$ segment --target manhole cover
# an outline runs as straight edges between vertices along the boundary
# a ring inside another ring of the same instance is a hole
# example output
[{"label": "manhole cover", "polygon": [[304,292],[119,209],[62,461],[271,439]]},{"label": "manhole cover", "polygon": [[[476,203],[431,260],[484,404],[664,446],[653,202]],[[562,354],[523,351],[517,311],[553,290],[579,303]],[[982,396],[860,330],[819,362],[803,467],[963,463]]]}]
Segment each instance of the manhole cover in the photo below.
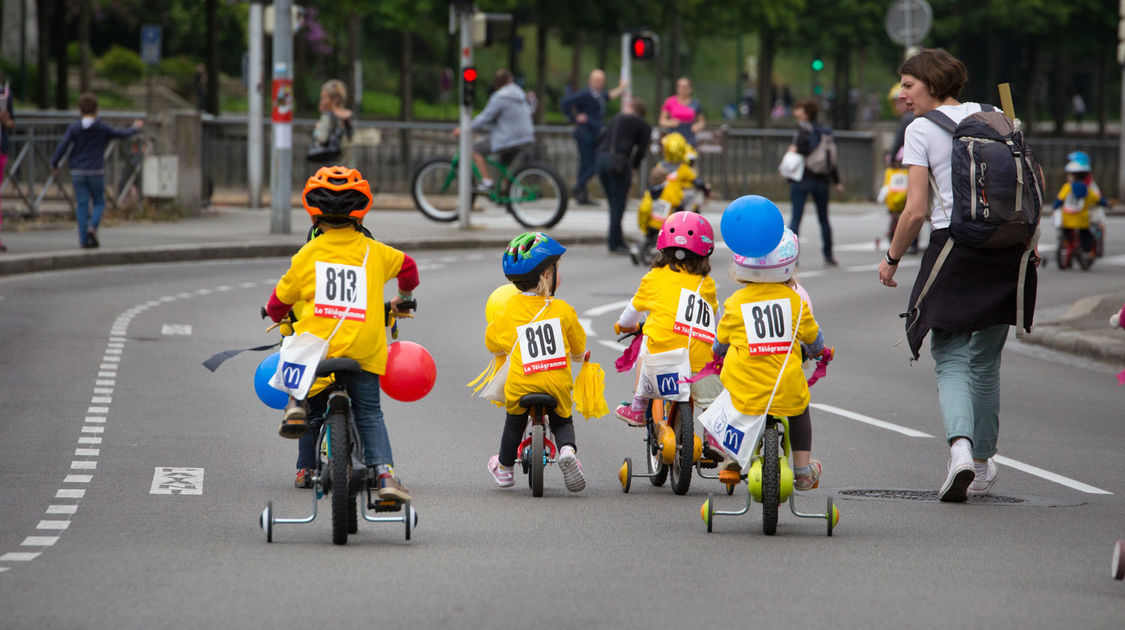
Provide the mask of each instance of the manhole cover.
[{"label": "manhole cover", "polygon": [[[930,502],[938,502],[938,490],[890,489],[844,489],[836,492],[843,498],[847,499]],[[1010,496],[990,494],[981,496],[970,496],[965,503],[971,504],[994,505],[1022,505],[1042,507],[1065,507],[1081,505],[1085,502],[1034,496]]]}]

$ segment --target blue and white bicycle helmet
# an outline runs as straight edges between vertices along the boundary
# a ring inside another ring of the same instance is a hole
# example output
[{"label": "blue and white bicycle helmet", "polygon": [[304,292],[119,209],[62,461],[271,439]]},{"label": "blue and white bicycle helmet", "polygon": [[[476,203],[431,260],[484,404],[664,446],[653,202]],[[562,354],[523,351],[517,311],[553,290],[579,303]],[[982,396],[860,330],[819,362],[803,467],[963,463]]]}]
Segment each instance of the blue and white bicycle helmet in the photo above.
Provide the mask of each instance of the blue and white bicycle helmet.
[{"label": "blue and white bicycle helmet", "polygon": [[529,281],[537,279],[544,269],[554,264],[566,250],[564,246],[542,232],[527,232],[515,237],[509,244],[502,256],[502,268],[505,275],[510,281]]}]

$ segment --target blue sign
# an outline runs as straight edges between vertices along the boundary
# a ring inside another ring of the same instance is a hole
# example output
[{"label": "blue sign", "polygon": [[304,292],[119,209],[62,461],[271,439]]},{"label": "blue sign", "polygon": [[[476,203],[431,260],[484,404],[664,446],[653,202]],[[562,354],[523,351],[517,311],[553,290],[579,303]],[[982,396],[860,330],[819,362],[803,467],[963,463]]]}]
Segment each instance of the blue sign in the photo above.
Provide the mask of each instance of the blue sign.
[{"label": "blue sign", "polygon": [[292,389],[298,389],[300,385],[306,365],[285,362],[282,367],[282,376],[285,387]]},{"label": "blue sign", "polygon": [[663,397],[674,396],[679,394],[679,388],[678,383],[679,377],[679,373],[674,373],[659,374],[657,377],[657,385],[659,394]]},{"label": "blue sign", "polygon": [[142,25],[141,32],[141,56],[144,63],[151,66],[159,64],[161,57],[161,49],[162,31],[161,26],[150,24]]}]

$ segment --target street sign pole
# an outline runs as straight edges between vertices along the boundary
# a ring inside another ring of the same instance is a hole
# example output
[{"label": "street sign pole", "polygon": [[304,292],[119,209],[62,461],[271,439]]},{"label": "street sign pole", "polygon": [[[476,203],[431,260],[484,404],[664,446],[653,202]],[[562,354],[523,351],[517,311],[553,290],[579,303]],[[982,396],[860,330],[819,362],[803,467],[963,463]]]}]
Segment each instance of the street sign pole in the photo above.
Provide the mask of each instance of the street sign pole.
[{"label": "street sign pole", "polygon": [[248,138],[247,157],[249,204],[250,208],[257,209],[261,207],[263,156],[263,111],[262,94],[264,38],[263,33],[263,6],[261,0],[255,0],[250,3],[249,12],[249,57],[247,73],[249,102],[248,107]]},{"label": "street sign pole", "polygon": [[470,124],[471,116],[471,106],[465,102],[464,93],[466,89],[465,78],[465,69],[473,66],[472,32],[472,5],[461,5],[456,8],[460,19],[460,86],[461,94],[458,175],[458,194],[459,228],[465,230],[470,229],[472,174],[472,153]]},{"label": "street sign pole", "polygon": [[291,12],[292,0],[275,0],[273,48],[272,122],[273,140],[271,168],[271,210],[270,233],[291,233],[292,126],[293,108],[292,80],[292,35]]},{"label": "street sign pole", "polygon": [[621,97],[621,106],[622,110],[631,105],[632,97],[633,85],[631,73],[631,61],[632,57],[630,49],[631,34],[626,32],[622,34],[621,43],[621,81],[626,82],[626,88]]},{"label": "street sign pole", "polygon": [[1119,41],[1116,58],[1121,67],[1122,86],[1120,100],[1121,115],[1118,133],[1119,148],[1118,163],[1118,182],[1117,195],[1118,199],[1125,199],[1125,0],[1119,0]]}]

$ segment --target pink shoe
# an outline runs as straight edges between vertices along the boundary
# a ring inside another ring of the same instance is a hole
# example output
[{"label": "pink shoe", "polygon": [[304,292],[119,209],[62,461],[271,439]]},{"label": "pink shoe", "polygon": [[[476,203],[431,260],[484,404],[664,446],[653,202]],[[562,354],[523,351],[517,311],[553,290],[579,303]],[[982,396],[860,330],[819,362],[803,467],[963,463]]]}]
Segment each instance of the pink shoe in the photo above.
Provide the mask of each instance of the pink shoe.
[{"label": "pink shoe", "polygon": [[499,462],[498,454],[491,457],[488,463],[488,469],[499,487],[506,488],[514,485],[514,469],[502,466]]},{"label": "pink shoe", "polygon": [[628,403],[622,403],[616,408],[615,413],[616,416],[630,426],[639,427],[645,426],[645,414],[643,410],[639,411],[634,411]]}]

